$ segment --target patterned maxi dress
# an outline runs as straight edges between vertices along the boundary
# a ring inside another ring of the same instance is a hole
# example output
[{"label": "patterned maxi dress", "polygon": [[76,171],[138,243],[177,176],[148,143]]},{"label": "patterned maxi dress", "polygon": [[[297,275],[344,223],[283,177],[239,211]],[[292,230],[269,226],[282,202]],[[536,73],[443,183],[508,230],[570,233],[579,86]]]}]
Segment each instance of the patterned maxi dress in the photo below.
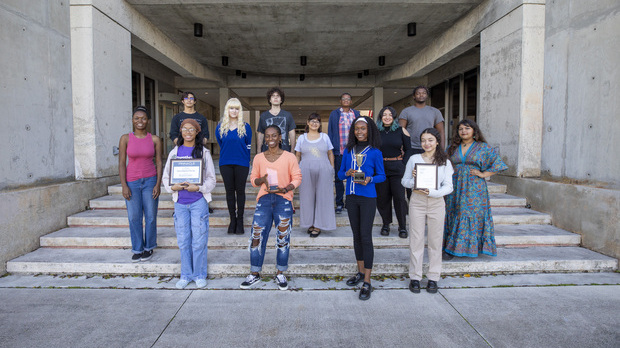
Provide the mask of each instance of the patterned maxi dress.
[{"label": "patterned maxi dress", "polygon": [[336,224],[335,213],[333,205],[334,197],[334,169],[329,161],[328,153],[333,147],[329,138],[325,133],[321,133],[319,139],[309,141],[306,134],[301,135],[297,141],[295,151],[301,152],[301,158],[300,167],[302,174],[302,182],[299,187],[300,199],[300,226],[303,228],[308,228],[312,226],[321,230],[332,230],[336,229]]},{"label": "patterned maxi dress", "polygon": [[495,150],[483,142],[474,142],[464,157],[460,145],[450,159],[454,166],[453,182],[454,192],[445,197],[446,205],[446,217],[444,235],[445,252],[457,256],[477,257],[479,253],[495,256],[497,255],[493,223],[486,180],[477,176],[470,174],[470,169],[477,169],[481,171],[499,172],[508,168]]}]

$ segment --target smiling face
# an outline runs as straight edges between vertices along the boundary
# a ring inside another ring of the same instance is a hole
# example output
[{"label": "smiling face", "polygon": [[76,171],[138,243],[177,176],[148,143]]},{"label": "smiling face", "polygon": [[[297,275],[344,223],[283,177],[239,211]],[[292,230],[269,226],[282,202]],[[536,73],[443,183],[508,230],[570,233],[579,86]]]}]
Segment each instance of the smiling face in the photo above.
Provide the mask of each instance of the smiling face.
[{"label": "smiling face", "polygon": [[190,93],[182,101],[183,105],[187,108],[193,108],[196,102],[195,97],[194,95]]},{"label": "smiling face", "polygon": [[320,121],[317,119],[312,119],[307,122],[307,124],[310,130],[314,131],[318,131],[321,125]]},{"label": "smiling face", "polygon": [[265,130],[264,137],[266,145],[270,148],[275,148],[277,147],[281,140],[281,136],[275,128],[271,127]]},{"label": "smiling face", "polygon": [[181,129],[181,134],[184,140],[184,144],[190,143],[194,142],[197,134],[197,130],[190,124],[185,124]]},{"label": "smiling face", "polygon": [[356,138],[359,142],[367,141],[368,139],[368,126],[366,122],[360,121],[355,123],[354,133]]},{"label": "smiling face", "polygon": [[235,107],[230,107],[228,112],[230,120],[231,119],[237,119],[239,115],[239,108]]},{"label": "smiling face", "polygon": [[141,111],[137,111],[133,114],[132,121],[135,130],[145,130],[147,126],[148,122],[148,118],[145,112]]},{"label": "smiling face", "polygon": [[350,108],[352,101],[351,95],[345,94],[341,96],[340,105],[345,108]]},{"label": "smiling face", "polygon": [[464,141],[468,141],[472,139],[473,139],[474,133],[475,133],[473,128],[465,124],[461,124],[463,125],[459,125],[458,131],[460,138]]},{"label": "smiling face", "polygon": [[433,153],[437,148],[438,144],[437,138],[433,135],[429,133],[423,133],[421,136],[421,145],[425,152],[429,153]]},{"label": "smiling face", "polygon": [[394,120],[393,117],[392,112],[388,109],[386,109],[381,116],[381,119],[385,128],[389,128],[392,124]]}]

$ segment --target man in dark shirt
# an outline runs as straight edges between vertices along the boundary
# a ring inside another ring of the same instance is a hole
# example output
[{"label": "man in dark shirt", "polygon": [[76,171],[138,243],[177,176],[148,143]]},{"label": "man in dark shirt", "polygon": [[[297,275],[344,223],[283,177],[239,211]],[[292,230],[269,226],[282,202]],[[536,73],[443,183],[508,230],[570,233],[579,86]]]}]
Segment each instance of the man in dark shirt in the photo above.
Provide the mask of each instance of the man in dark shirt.
[{"label": "man in dark shirt", "polygon": [[201,128],[201,132],[200,133],[203,139],[203,145],[206,145],[209,137],[208,123],[206,117],[195,110],[196,98],[193,92],[188,91],[183,93],[181,102],[184,106],[184,111],[177,114],[172,118],[169,137],[177,145],[178,138],[180,135],[180,126],[183,121],[188,118],[192,118],[198,122]]},{"label": "man in dark shirt", "polygon": [[257,140],[258,144],[257,149],[257,153],[266,151],[267,147],[264,143],[264,134],[265,130],[268,126],[275,125],[280,128],[282,137],[282,149],[286,151],[292,152],[295,147],[296,138],[295,133],[296,124],[291,113],[280,108],[285,98],[284,92],[277,87],[273,87],[267,93],[267,99],[271,107],[270,110],[266,111],[261,114],[257,130]]}]

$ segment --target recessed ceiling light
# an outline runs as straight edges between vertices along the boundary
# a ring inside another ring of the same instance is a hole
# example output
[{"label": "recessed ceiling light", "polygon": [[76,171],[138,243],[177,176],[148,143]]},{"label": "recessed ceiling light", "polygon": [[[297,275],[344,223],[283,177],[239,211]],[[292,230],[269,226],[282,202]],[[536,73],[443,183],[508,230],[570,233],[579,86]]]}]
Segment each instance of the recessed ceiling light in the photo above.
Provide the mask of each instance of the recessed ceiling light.
[{"label": "recessed ceiling light", "polygon": [[208,92],[206,92],[203,94],[208,95]]}]

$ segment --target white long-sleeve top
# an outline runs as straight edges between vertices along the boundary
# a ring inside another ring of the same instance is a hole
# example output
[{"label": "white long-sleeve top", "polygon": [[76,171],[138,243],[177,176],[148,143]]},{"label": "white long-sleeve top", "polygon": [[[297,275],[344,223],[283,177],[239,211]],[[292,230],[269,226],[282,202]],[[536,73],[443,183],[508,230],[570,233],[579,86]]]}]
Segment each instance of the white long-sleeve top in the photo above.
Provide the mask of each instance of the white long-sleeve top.
[{"label": "white long-sleeve top", "polygon": [[[203,184],[199,186],[199,192],[201,192],[208,204],[212,200],[211,191],[216,187],[216,178],[213,161],[210,152],[207,148],[203,147]],[[172,198],[175,203],[178,199],[178,191],[173,191],[169,183],[170,173],[170,160],[177,157],[178,146],[176,146],[171,151],[167,159],[163,174],[162,182],[166,191],[172,194]]]},{"label": "white long-sleeve top", "polygon": [[[429,189],[429,197],[439,198],[449,194],[453,191],[453,185],[452,178],[454,170],[450,160],[447,160],[445,165],[438,166],[438,175],[439,189]],[[426,163],[420,154],[416,154],[408,160],[403,178],[401,180],[402,185],[407,188],[414,188],[414,178],[412,173],[415,168],[415,163]]]}]

